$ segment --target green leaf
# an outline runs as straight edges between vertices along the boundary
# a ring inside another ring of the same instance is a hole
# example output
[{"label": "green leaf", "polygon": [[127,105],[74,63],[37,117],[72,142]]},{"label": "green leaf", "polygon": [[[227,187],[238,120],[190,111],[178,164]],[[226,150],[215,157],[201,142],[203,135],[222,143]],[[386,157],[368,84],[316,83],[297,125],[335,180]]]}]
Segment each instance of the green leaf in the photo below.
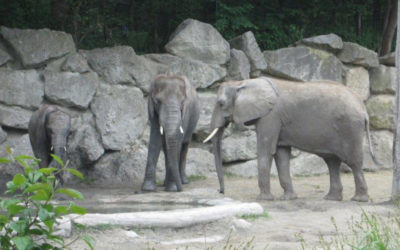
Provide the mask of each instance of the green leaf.
[{"label": "green leaf", "polygon": [[32,200],[36,200],[41,201],[39,200],[45,201],[49,200],[50,196],[45,190],[39,190],[32,196],[31,197]]},{"label": "green leaf", "polygon": [[0,214],[0,224],[3,223],[4,223],[4,224],[8,222],[8,217],[6,215]]},{"label": "green leaf", "polygon": [[16,159],[17,162],[26,169],[31,169],[29,165],[24,161],[26,160],[20,159]]},{"label": "green leaf", "polygon": [[8,146],[6,146],[6,152],[10,155],[12,155],[12,151],[10,147]]},{"label": "green leaf", "polygon": [[33,243],[32,239],[28,236],[15,236],[17,237],[13,237],[12,240],[13,241],[15,245],[18,250],[26,250],[31,248],[33,244]]},{"label": "green leaf", "polygon": [[11,160],[6,158],[0,157],[0,164],[7,164],[13,161],[11,161]]},{"label": "green leaf", "polygon": [[50,231],[53,231],[54,220],[52,219],[48,220],[42,222],[48,227]]},{"label": "green leaf", "polygon": [[3,200],[0,202],[0,206],[4,209],[8,209],[9,206],[17,204],[21,202],[23,202],[19,199],[6,199],[8,200]]},{"label": "green leaf", "polygon": [[26,220],[17,220],[19,221],[15,221],[10,224],[10,228],[19,234],[24,234],[27,228],[28,228],[29,222]]},{"label": "green leaf", "polygon": [[73,189],[63,188],[58,188],[60,189],[56,190],[57,193],[61,193],[66,195],[72,198],[75,198],[80,200],[84,200],[84,198],[81,192],[78,191]]},{"label": "green leaf", "polygon": [[68,208],[66,206],[62,205],[58,206],[57,206],[55,210],[56,211],[56,215],[67,214],[68,214]]},{"label": "green leaf", "polygon": [[48,192],[48,193],[52,193],[53,192],[53,188],[50,184],[46,183],[35,183],[25,189],[24,193],[31,193],[40,190],[44,190]]},{"label": "green leaf", "polygon": [[58,156],[54,154],[50,154],[57,163],[62,167],[64,167],[64,163],[63,162]]},{"label": "green leaf", "polygon": [[87,235],[83,235],[85,236],[82,236],[82,240],[88,245],[88,248],[89,246],[91,250],[93,250],[95,245],[95,239],[91,236]]},{"label": "green leaf", "polygon": [[42,230],[40,229],[39,229],[31,229],[26,233],[34,235],[42,235],[46,233]]},{"label": "green leaf", "polygon": [[70,207],[70,211],[73,213],[81,215],[86,214],[86,209],[83,207],[82,207],[75,205],[71,205]]},{"label": "green leaf", "polygon": [[83,174],[79,171],[75,169],[68,168],[66,169],[65,170],[71,173],[82,180],[84,179],[84,178]]},{"label": "green leaf", "polygon": [[15,216],[14,215],[19,213],[24,210],[25,210],[25,207],[20,205],[14,204],[10,204],[12,205],[8,206],[8,209],[7,209],[11,216]]},{"label": "green leaf", "polygon": [[37,171],[46,175],[49,175],[54,172],[58,170],[59,169],[52,167],[48,167],[50,168],[42,168]]},{"label": "green leaf", "polygon": [[13,178],[13,183],[17,186],[21,186],[25,184],[26,183],[26,179],[24,175],[20,174],[16,174]]},{"label": "green leaf", "polygon": [[45,209],[41,208],[40,209],[38,213],[38,215],[41,221],[45,221],[48,220],[48,219],[50,216],[49,212]]},{"label": "green leaf", "polygon": [[20,159],[21,160],[35,160],[36,158],[32,156],[23,155],[19,155],[15,157],[16,160]]}]

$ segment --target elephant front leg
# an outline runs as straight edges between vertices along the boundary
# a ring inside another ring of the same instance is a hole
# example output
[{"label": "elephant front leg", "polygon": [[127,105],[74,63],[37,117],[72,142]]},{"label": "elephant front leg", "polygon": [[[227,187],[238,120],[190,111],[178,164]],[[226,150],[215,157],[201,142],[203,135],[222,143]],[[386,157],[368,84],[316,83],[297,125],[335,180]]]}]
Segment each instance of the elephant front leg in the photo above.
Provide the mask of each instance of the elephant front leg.
[{"label": "elephant front leg", "polygon": [[272,159],[272,155],[268,152],[265,151],[260,154],[260,150],[258,153],[258,183],[260,191],[260,193],[257,199],[262,200],[274,200],[274,198],[270,190],[270,174]]},{"label": "elephant front leg", "polygon": [[156,189],[155,181],[156,177],[155,172],[157,163],[161,149],[162,145],[161,136],[159,132],[159,127],[155,121],[151,121],[150,141],[149,139],[148,154],[146,167],[145,174],[145,178],[141,189],[144,191],[155,191]]},{"label": "elephant front leg", "polygon": [[278,172],[279,179],[281,187],[283,188],[284,192],[280,199],[283,200],[292,200],[297,198],[297,196],[293,189],[292,180],[291,181],[290,170],[290,156],[291,148],[289,147],[278,147],[276,153],[274,157]]},{"label": "elephant front leg", "polygon": [[332,200],[341,201],[343,198],[342,194],[343,188],[340,177],[340,167],[341,161],[339,158],[335,157],[331,157],[327,158],[324,158],[324,160],[328,166],[330,179],[330,186],[328,194],[323,198],[327,200]]},{"label": "elephant front leg", "polygon": [[180,156],[180,160],[179,167],[181,178],[183,184],[188,184],[189,182],[189,181],[186,175],[186,159],[188,151],[189,145],[189,143],[183,143]]}]

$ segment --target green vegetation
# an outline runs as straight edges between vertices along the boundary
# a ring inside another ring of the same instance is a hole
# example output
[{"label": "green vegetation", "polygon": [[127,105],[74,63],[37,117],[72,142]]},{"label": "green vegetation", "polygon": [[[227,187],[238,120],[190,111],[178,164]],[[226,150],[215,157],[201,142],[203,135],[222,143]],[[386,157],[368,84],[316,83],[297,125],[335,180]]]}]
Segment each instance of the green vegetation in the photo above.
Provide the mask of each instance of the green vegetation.
[{"label": "green vegetation", "polygon": [[226,39],[230,39],[249,30],[253,31],[263,51],[285,47],[305,37],[330,33],[335,33],[340,36],[346,41],[356,42],[373,50],[377,50],[382,34],[387,0],[267,0],[154,0],[150,1],[134,0],[15,0],[11,1],[3,1],[0,7],[0,25],[16,28],[48,28],[65,31],[72,34],[78,48],[83,49],[119,45],[130,45],[139,53],[161,52],[175,28],[185,19],[192,18],[214,25]]},{"label": "green vegetation", "polygon": [[[67,247],[78,238],[66,244],[63,238],[56,234],[56,225],[59,225],[61,217],[72,213],[81,215],[86,213],[85,208],[76,205],[71,200],[68,205],[56,205],[51,202],[58,194],[62,194],[74,199],[83,200],[83,196],[79,191],[72,189],[59,187],[56,176],[67,171],[83,180],[83,175],[75,169],[66,168],[68,164],[64,164],[55,154],[51,156],[61,165],[60,169],[51,167],[43,168],[38,167],[39,160],[31,156],[20,155],[14,157],[11,152],[10,148],[6,148],[10,158],[0,158],[0,164],[18,163],[24,171],[15,175],[12,180],[7,183],[7,189],[6,194],[12,197],[0,199],[0,208],[2,212],[0,215],[0,248],[5,250],[10,249],[16,249],[20,250],[31,249],[58,249]],[[94,241],[90,236],[83,236],[82,238],[92,250]]]},{"label": "green vegetation", "polygon": [[246,214],[239,217],[246,220],[254,221],[258,219],[259,218],[268,218],[269,216],[267,212],[263,212],[263,213],[259,215],[253,214]]},{"label": "green vegetation", "polygon": [[207,178],[203,175],[192,175],[188,177],[188,179],[190,182],[204,180]]}]

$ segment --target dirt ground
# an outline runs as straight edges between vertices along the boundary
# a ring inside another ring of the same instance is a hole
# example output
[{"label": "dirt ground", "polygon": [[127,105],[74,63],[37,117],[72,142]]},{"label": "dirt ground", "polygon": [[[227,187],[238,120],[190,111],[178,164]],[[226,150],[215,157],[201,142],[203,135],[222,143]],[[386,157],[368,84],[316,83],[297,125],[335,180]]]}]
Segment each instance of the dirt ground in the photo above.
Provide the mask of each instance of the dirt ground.
[{"label": "dirt ground", "polygon": [[[360,219],[362,210],[387,218],[395,216],[399,212],[394,206],[386,202],[390,197],[392,181],[392,171],[387,171],[372,173],[365,173],[371,201],[367,203],[361,203],[350,201],[354,193],[354,183],[352,174],[342,174],[342,180],[344,188],[343,201],[339,202],[322,200],[329,187],[329,175],[306,177],[294,177],[293,181],[295,190],[299,198],[291,201],[257,201],[256,198],[259,192],[256,178],[243,178],[235,177],[225,178],[225,196],[245,202],[259,202],[264,208],[268,216],[262,216],[258,218],[246,218],[251,225],[247,228],[233,225],[231,218],[209,224],[180,229],[164,229],[158,228],[144,229],[108,227],[87,229],[83,232],[90,234],[96,239],[96,249],[225,249],[267,249],[302,249],[301,240],[302,238],[307,249],[320,246],[320,236],[335,236],[337,232],[332,221],[333,217],[339,232],[346,234],[350,232],[349,221]],[[204,180],[195,181],[185,186],[186,190],[204,189],[215,190],[212,196],[217,196],[218,183],[216,177]],[[283,194],[277,178],[272,178],[272,191],[276,198]],[[78,241],[72,245],[72,249],[88,249],[83,242]],[[158,195],[169,195],[160,190]],[[137,232],[138,237],[134,237],[132,232]],[[184,242],[189,239],[196,242]],[[139,186],[134,188],[139,191]],[[88,193],[85,197],[91,197]]]}]

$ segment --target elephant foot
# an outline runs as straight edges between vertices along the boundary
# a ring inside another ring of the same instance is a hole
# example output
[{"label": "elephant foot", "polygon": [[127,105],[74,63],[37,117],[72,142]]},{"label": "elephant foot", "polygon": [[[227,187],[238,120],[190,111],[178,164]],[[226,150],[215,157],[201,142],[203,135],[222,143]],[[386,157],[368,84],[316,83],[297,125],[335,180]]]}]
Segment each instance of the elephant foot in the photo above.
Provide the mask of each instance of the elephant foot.
[{"label": "elephant foot", "polygon": [[156,191],[156,187],[154,182],[150,180],[145,180],[142,185],[142,186],[141,190],[144,191]]},{"label": "elephant foot", "polygon": [[280,200],[292,200],[297,199],[297,194],[293,192],[286,192],[288,193],[284,193],[280,198]]},{"label": "elephant foot", "polygon": [[189,181],[186,175],[185,175],[181,177],[182,183],[183,184],[188,184],[189,182]]},{"label": "elephant foot", "polygon": [[325,195],[324,199],[326,200],[341,201],[343,198],[341,193],[336,193],[330,192],[326,195]]},{"label": "elephant foot", "polygon": [[351,200],[361,202],[368,202],[369,200],[368,195],[366,194],[357,194],[351,198]]},{"label": "elephant foot", "polygon": [[176,192],[178,191],[177,186],[175,183],[176,182],[171,182],[167,184],[165,190],[165,191],[172,192]]},{"label": "elephant foot", "polygon": [[264,193],[262,193],[258,195],[257,200],[265,200],[272,201],[274,200],[274,196],[273,195],[269,193],[270,194]]}]

